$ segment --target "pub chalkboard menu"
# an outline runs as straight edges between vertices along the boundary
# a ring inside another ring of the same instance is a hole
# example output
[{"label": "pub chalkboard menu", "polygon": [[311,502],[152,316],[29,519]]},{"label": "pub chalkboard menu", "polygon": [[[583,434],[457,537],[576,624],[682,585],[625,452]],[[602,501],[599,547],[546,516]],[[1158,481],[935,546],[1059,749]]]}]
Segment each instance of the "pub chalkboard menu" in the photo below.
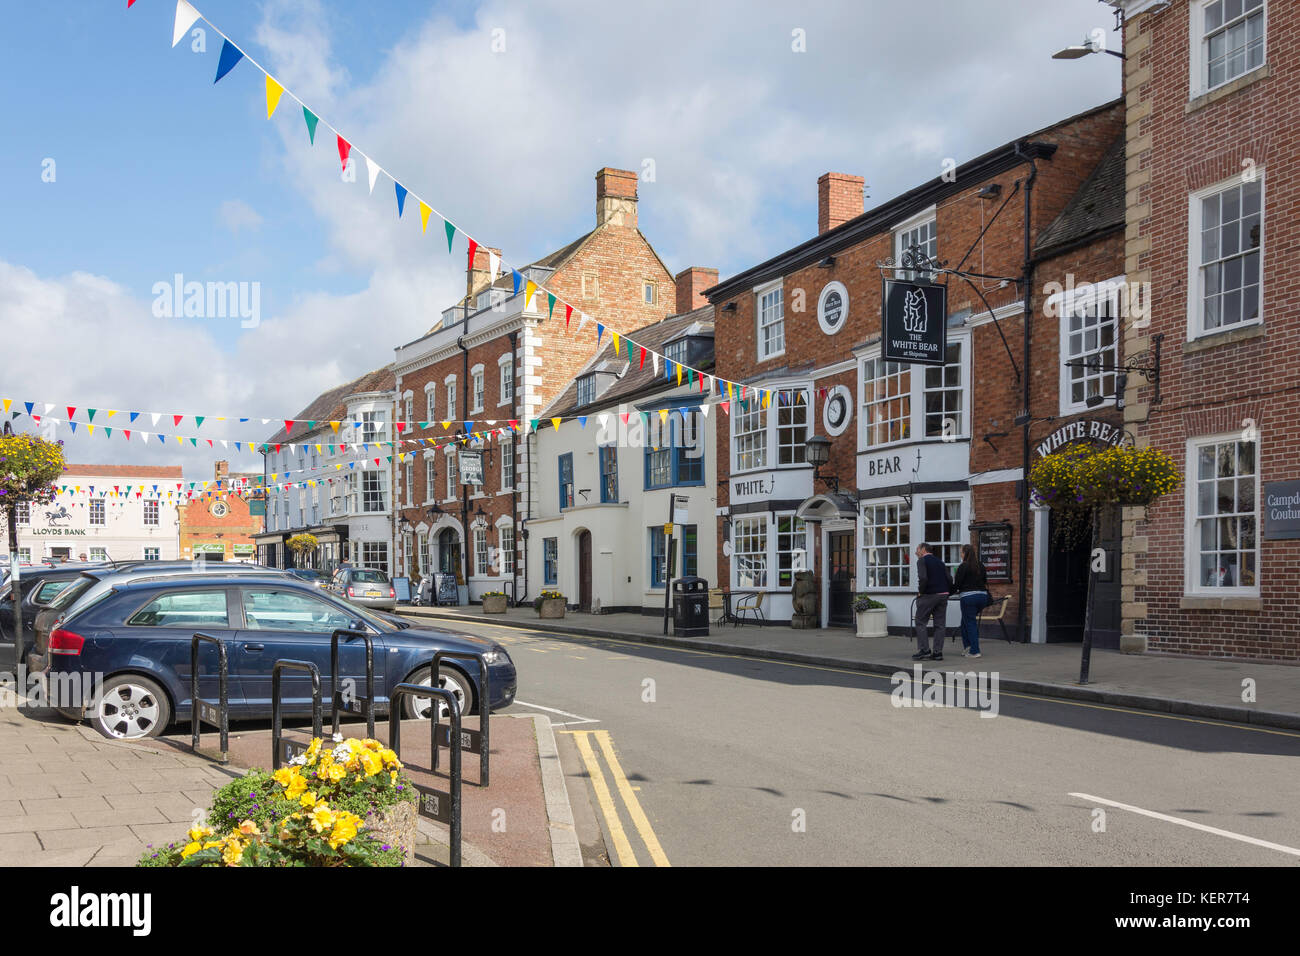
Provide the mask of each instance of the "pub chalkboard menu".
[{"label": "pub chalkboard menu", "polygon": [[984,565],[988,581],[1010,581],[1012,562],[1012,526],[1008,523],[992,523],[970,526],[976,537],[976,549],[980,562]]},{"label": "pub chalkboard menu", "polygon": [[438,605],[458,605],[459,601],[455,574],[440,573],[435,575],[437,587],[435,600]]}]

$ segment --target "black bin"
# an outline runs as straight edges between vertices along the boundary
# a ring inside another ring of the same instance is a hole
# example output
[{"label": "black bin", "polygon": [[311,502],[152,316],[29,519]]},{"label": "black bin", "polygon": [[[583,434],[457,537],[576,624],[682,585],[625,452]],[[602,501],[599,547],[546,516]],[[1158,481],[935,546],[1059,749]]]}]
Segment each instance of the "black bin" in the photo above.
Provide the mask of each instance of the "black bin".
[{"label": "black bin", "polygon": [[706,579],[695,576],[687,576],[673,580],[674,614],[674,635],[692,637],[709,635],[708,583]]}]

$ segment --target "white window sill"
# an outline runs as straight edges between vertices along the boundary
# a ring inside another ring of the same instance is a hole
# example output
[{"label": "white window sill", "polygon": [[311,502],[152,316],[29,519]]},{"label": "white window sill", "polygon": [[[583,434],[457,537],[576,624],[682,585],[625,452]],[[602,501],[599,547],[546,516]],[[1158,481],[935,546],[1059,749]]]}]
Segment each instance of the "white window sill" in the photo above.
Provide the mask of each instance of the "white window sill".
[{"label": "white window sill", "polygon": [[1263,336],[1265,331],[1262,319],[1249,321],[1214,330],[1200,332],[1191,337],[1183,346],[1183,354],[1190,354]]},{"label": "white window sill", "polygon": [[1179,607],[1183,610],[1218,610],[1263,611],[1263,601],[1259,595],[1246,592],[1210,595],[1206,594],[1189,594],[1180,598]]}]

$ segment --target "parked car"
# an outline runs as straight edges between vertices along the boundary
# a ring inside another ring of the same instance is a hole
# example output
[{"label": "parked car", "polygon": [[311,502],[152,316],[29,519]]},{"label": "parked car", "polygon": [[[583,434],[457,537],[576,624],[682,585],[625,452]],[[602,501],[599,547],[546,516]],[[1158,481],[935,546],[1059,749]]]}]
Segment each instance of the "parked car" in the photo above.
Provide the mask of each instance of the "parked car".
[{"label": "parked car", "polygon": [[329,582],[320,572],[315,569],[309,568],[290,568],[288,573],[301,580],[321,588],[327,587]]},{"label": "parked car", "polygon": [[33,625],[34,637],[27,645],[32,654],[43,655],[47,652],[49,635],[60,619],[71,614],[106,595],[116,584],[131,580],[150,580],[199,574],[217,575],[268,574],[285,574],[279,570],[256,565],[234,564],[207,565],[188,561],[141,561],[111,566],[98,566],[83,570],[47,604],[37,609]]},{"label": "parked car", "polygon": [[391,610],[396,607],[396,591],[384,572],[369,568],[343,567],[336,571],[329,586],[330,590],[350,603],[363,607]]},{"label": "parked car", "polygon": [[[433,654],[440,649],[483,654],[488,667],[493,710],[512,703],[518,682],[515,667],[505,649],[488,639],[392,621],[285,575],[200,576],[119,582],[100,599],[67,616],[50,635],[48,654],[30,659],[35,671],[44,675],[50,687],[81,694],[79,699],[59,701],[60,712],[77,719],[84,716],[107,738],[132,739],[161,734],[172,721],[190,719],[190,659],[192,638],[196,630],[220,638],[228,649],[230,718],[267,718],[271,712],[272,666],[279,659],[307,660],[319,669],[322,701],[331,701],[335,683],[330,672],[331,634],[337,628],[364,630],[374,641],[375,714],[387,713],[392,688],[401,681],[430,685]],[[467,714],[476,711],[482,690],[476,665],[450,661],[440,664],[440,685],[451,691]],[[304,672],[283,673],[283,713],[304,716],[312,712],[311,679]],[[355,638],[340,642],[340,675],[365,692],[364,642]],[[202,700],[218,700],[218,672],[214,650],[204,648],[199,681]],[[428,719],[433,698],[405,698],[402,704],[406,717]],[[84,689],[96,674],[103,682],[89,692]]]},{"label": "parked car", "polygon": [[[24,637],[24,647],[15,657],[15,662],[22,660],[21,654],[32,646],[32,635],[38,613],[58,595],[80,577],[84,569],[92,568],[101,569],[104,565],[72,565],[19,567],[19,605]],[[14,642],[12,582],[6,579],[0,586],[0,641],[10,643]]]}]

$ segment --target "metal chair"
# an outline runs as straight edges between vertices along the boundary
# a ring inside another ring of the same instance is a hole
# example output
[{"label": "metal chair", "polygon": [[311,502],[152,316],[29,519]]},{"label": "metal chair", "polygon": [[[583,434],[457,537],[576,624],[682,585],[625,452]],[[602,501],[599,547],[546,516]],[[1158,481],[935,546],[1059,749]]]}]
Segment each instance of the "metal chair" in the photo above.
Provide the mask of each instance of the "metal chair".
[{"label": "metal chair", "polygon": [[[714,624],[720,625],[726,622],[726,605],[723,588],[711,588],[709,591],[709,605],[710,615]],[[716,615],[712,612],[717,612]]]},{"label": "metal chair", "polygon": [[736,625],[743,623],[747,614],[753,614],[759,626],[764,626],[766,622],[763,605],[766,592],[760,592],[741,598],[735,605],[733,610]]},{"label": "metal chair", "polygon": [[[1010,600],[1010,595],[1005,595],[1000,598],[995,599],[982,609],[977,617],[977,622],[981,624],[985,621],[995,621],[999,624],[1006,642],[1011,643],[1010,637],[1004,622],[1005,613]],[[989,611],[996,606],[996,611]]]}]

